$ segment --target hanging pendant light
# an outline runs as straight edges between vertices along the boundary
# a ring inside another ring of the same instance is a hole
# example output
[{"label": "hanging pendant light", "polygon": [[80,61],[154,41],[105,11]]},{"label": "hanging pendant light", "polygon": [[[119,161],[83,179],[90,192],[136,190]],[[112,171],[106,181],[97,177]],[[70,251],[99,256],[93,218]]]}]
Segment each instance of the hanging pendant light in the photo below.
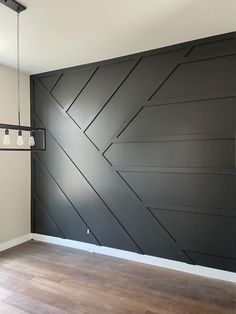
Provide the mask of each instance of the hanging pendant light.
[{"label": "hanging pendant light", "polygon": [[[10,130],[14,130],[17,131],[17,138],[16,143],[19,149],[15,148],[0,148],[0,151],[5,150],[11,151],[22,150],[39,151],[46,150],[46,130],[43,128],[33,128],[26,126],[21,126],[21,110],[22,112],[21,103],[21,95],[20,58],[20,12],[24,11],[27,8],[14,0],[0,0],[0,2],[9,8],[15,11],[17,15],[17,19],[16,22],[17,28],[16,32],[17,36],[17,43],[16,41],[17,47],[17,117],[18,123],[17,125],[3,124],[0,123],[0,130],[4,129],[3,146],[8,146],[12,143],[10,136]],[[26,148],[21,147],[25,144],[24,142],[23,131],[25,135],[28,134],[28,141],[26,144]],[[39,143],[36,143],[35,138],[36,133],[38,135],[37,138],[39,138]],[[37,144],[37,148],[33,148],[36,146]]]},{"label": "hanging pendant light", "polygon": [[9,130],[7,129],[6,128],[3,140],[3,144],[6,145],[10,145],[10,139]]},{"label": "hanging pendant light", "polygon": [[17,141],[17,145],[21,146],[24,144],[23,135],[22,137],[22,132],[20,129],[18,132]]},{"label": "hanging pendant light", "polygon": [[35,147],[35,139],[33,133],[33,131],[30,131],[29,144],[29,146],[33,147],[34,145]]}]

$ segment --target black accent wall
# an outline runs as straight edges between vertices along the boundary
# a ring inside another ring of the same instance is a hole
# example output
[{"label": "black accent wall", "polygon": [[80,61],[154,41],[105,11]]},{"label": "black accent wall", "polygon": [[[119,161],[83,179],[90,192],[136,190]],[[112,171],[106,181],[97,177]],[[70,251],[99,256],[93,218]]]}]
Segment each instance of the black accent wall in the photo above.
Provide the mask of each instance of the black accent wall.
[{"label": "black accent wall", "polygon": [[236,106],[235,100],[236,80],[235,54],[236,50],[235,32],[96,63],[31,76],[32,125],[47,128],[47,151],[32,154],[32,232],[75,240],[196,264],[232,271],[236,271],[236,150],[235,146]]}]

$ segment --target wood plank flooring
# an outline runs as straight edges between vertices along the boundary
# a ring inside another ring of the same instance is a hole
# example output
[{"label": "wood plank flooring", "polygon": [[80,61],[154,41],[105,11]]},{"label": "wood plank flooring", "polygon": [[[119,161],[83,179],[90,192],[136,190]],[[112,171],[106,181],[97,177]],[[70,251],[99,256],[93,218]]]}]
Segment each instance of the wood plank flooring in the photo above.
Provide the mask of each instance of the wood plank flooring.
[{"label": "wood plank flooring", "polygon": [[104,314],[108,313],[115,314],[128,314],[132,313],[143,314],[190,314],[221,313],[230,314],[236,313],[236,285],[222,281],[214,280],[129,261],[101,255],[33,241],[31,241],[0,253],[0,314],[30,313],[37,314],[60,314],[69,313]]}]

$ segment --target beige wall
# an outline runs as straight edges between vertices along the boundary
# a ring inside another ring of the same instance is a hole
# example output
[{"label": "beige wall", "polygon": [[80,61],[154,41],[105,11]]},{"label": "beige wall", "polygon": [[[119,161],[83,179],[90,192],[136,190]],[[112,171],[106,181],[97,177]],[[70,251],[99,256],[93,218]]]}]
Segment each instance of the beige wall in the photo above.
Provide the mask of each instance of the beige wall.
[{"label": "beige wall", "polygon": [[[0,243],[7,241],[26,234],[30,232],[30,152],[0,152]],[[0,64],[0,123],[17,124],[16,99],[16,71]],[[30,117],[29,92],[29,76],[22,73],[21,77],[22,87],[22,124],[28,125]],[[4,130],[0,130],[0,146],[2,146],[3,134]]]}]

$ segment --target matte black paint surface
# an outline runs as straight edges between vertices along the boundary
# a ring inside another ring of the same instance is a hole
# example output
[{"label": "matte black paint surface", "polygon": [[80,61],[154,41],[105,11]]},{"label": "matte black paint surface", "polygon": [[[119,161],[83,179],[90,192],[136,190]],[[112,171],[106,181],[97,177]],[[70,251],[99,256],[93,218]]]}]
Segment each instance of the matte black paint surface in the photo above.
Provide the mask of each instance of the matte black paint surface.
[{"label": "matte black paint surface", "polygon": [[236,271],[236,190],[235,123],[236,119],[235,104],[235,89],[236,85],[235,60],[236,47],[235,32],[125,57],[57,71],[31,76],[32,123],[37,127],[47,127],[47,151],[32,154],[32,231],[156,256],[228,270]]}]

